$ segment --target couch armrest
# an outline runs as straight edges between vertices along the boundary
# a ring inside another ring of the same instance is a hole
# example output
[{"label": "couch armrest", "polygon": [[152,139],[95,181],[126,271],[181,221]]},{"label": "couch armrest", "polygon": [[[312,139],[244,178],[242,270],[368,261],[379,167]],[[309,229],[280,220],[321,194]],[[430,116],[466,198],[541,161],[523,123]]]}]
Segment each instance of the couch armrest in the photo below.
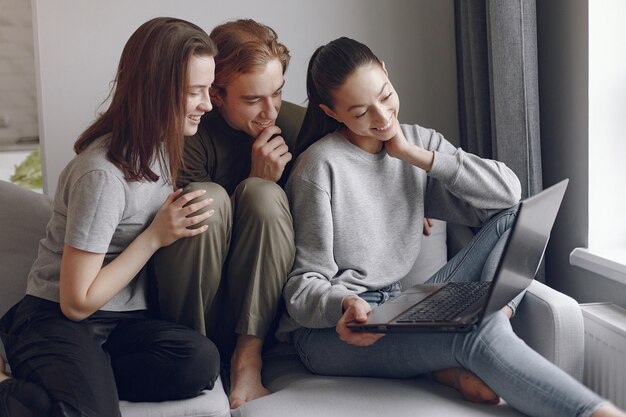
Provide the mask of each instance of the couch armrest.
[{"label": "couch armrest", "polygon": [[527,344],[539,353],[578,380],[582,381],[584,355],[584,332],[582,312],[577,302],[572,298],[553,289],[538,281],[533,281],[529,287],[512,320],[512,324],[515,331]]}]

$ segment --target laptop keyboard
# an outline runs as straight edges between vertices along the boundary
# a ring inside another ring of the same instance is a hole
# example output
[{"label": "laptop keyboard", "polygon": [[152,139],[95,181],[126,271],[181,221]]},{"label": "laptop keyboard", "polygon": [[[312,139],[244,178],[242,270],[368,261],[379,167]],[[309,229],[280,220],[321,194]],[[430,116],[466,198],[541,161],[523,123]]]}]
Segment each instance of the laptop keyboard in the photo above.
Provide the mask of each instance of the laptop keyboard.
[{"label": "laptop keyboard", "polygon": [[426,322],[451,320],[457,316],[488,292],[491,282],[485,281],[480,282],[455,282],[449,283],[427,298],[409,309],[400,315],[395,322],[403,323]]}]

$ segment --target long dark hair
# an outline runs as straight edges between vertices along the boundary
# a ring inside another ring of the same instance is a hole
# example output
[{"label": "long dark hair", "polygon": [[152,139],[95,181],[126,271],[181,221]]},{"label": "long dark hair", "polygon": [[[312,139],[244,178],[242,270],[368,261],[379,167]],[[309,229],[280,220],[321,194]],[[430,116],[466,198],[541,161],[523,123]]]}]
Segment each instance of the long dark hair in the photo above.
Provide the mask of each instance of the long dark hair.
[{"label": "long dark hair", "polygon": [[300,142],[305,147],[340,127],[340,123],[323,112],[318,105],[323,104],[334,110],[334,91],[341,87],[348,77],[361,66],[375,64],[382,65],[382,63],[369,47],[355,40],[345,37],[341,37],[316,49],[309,62],[306,81],[308,101],[307,109],[300,135]]},{"label": "long dark hair", "polygon": [[93,141],[106,134],[111,134],[107,158],[124,172],[129,181],[156,181],[160,178],[151,168],[156,158],[161,166],[165,179],[175,186],[178,169],[182,164],[182,152],[184,141],[185,89],[188,82],[188,62],[192,56],[215,56],[218,50],[205,31],[196,25],[180,19],[165,17],[159,17],[142,24],[131,36],[124,47],[110,94],[112,104],[80,136],[73,146],[77,154],[85,150]]}]

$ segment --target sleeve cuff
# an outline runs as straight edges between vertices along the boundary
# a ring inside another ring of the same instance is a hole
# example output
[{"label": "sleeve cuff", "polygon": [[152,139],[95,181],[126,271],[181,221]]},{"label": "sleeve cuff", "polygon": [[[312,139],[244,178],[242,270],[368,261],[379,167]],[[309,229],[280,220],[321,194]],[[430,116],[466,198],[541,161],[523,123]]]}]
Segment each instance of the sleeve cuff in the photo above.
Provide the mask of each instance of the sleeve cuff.
[{"label": "sleeve cuff", "polygon": [[428,174],[434,178],[441,180],[445,182],[450,182],[454,180],[459,170],[460,163],[456,155],[434,151],[434,158],[432,167]]}]

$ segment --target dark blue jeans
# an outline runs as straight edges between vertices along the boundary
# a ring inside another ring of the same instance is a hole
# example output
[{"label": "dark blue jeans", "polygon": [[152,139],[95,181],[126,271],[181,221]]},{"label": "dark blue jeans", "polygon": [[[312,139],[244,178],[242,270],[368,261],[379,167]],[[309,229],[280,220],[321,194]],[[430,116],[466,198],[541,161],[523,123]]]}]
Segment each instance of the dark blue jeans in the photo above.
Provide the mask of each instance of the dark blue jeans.
[{"label": "dark blue jeans", "polygon": [[0,383],[0,415],[4,417],[49,416],[120,416],[119,399],[134,401],[160,401],[186,398],[196,396],[204,389],[211,389],[219,374],[219,355],[215,346],[209,339],[186,327],[176,324],[148,318],[145,312],[111,312],[99,311],[81,322],[72,321],[63,316],[58,303],[27,295],[2,318],[0,330],[14,378]]}]

